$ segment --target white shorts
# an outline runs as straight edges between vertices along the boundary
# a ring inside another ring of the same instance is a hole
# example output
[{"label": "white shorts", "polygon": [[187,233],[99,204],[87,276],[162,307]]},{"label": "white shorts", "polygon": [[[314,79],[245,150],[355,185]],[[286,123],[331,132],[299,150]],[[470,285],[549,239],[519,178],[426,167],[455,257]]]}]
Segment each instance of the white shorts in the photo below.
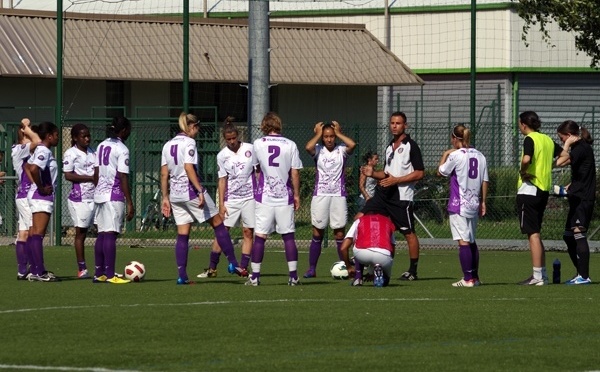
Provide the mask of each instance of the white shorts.
[{"label": "white shorts", "polygon": [[218,210],[214,202],[208,193],[204,192],[203,194],[204,198],[204,204],[203,208],[199,208],[199,199],[195,198],[191,200],[183,202],[171,202],[171,204],[173,215],[176,225],[184,225],[192,223],[196,220],[199,224],[209,219],[218,214]]},{"label": "white shorts", "polygon": [[256,216],[255,233],[267,235],[275,231],[280,234],[285,234],[295,232],[295,224],[294,219],[295,213],[293,205],[279,206],[274,207],[265,205],[258,202],[256,204]]},{"label": "white shorts", "polygon": [[241,219],[242,226],[253,229],[255,226],[255,207],[256,203],[254,199],[248,199],[241,201],[226,201],[225,205],[227,209],[227,214],[224,221],[225,226],[230,227],[234,227],[238,222]]},{"label": "white shorts", "polygon": [[388,278],[391,277],[393,262],[393,258],[390,251],[380,248],[358,248],[354,247],[353,252],[355,260],[357,260],[362,264],[366,266],[379,264]]},{"label": "white shorts", "polygon": [[476,238],[476,228],[478,220],[477,216],[473,218],[468,218],[461,216],[458,214],[449,214],[449,222],[453,240],[462,240],[467,242],[474,243]]},{"label": "white shorts", "polygon": [[109,201],[101,203],[97,203],[95,211],[95,220],[97,224],[98,232],[114,232],[121,233],[123,227],[124,221],[125,203],[118,201]]},{"label": "white shorts", "polygon": [[311,220],[313,226],[319,229],[325,229],[330,222],[330,228],[334,229],[345,228],[347,221],[347,201],[345,197],[339,196],[313,196],[311,203]]},{"label": "white shorts", "polygon": [[34,213],[38,213],[42,212],[52,214],[54,210],[54,203],[55,202],[51,201],[36,199],[30,199],[28,198],[29,207],[31,211],[32,215]]},{"label": "white shorts", "polygon": [[32,225],[32,215],[28,200],[27,198],[20,198],[15,200],[18,214],[18,231],[24,231],[28,230]]},{"label": "white shorts", "polygon": [[86,228],[90,227],[94,220],[95,210],[95,203],[92,201],[87,201],[75,202],[69,199],[68,202],[68,207],[73,224],[74,227]]}]

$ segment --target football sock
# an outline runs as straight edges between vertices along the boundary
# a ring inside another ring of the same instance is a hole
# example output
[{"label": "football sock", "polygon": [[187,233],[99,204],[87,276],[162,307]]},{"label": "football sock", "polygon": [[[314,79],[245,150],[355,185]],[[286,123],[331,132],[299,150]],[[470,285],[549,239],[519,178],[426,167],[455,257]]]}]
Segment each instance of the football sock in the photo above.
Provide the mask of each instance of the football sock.
[{"label": "football sock", "polygon": [[336,245],[338,256],[340,261],[343,261],[343,256],[341,252],[341,248],[343,241],[343,239],[336,239]]},{"label": "football sock", "polygon": [[79,271],[83,271],[83,270],[87,269],[87,267],[85,261],[79,261],[77,262]]},{"label": "football sock", "polygon": [[211,251],[210,255],[210,259],[209,268],[215,270],[216,270],[217,266],[219,262],[221,253],[219,252],[217,252]]},{"label": "football sock", "polygon": [[233,264],[235,267],[239,267],[239,264],[235,256],[234,248],[231,239],[230,235],[223,223],[222,223],[217,226],[214,229],[215,236],[217,241],[223,252],[227,258],[229,263]]},{"label": "football sock", "polygon": [[186,271],[187,266],[188,256],[189,235],[184,235],[178,234],[176,240],[175,249],[176,263],[177,265],[179,278],[184,280],[188,280],[187,269]]},{"label": "football sock", "polygon": [[98,277],[104,274],[104,254],[103,250],[104,238],[106,234],[105,232],[99,232],[96,240],[94,248],[95,266],[95,272],[94,277]]},{"label": "football sock", "polygon": [[264,252],[266,239],[258,236],[255,236],[251,255],[252,259],[251,268],[252,266],[252,279],[256,279],[260,277],[260,270],[262,261],[264,257]]},{"label": "football sock", "polygon": [[567,248],[569,256],[574,266],[577,270],[579,270],[579,266],[577,252],[577,242],[574,236],[574,235],[573,231],[565,231],[563,234],[563,239],[567,245]]},{"label": "football sock", "polygon": [[117,233],[111,232],[107,232],[105,235],[103,245],[104,262],[105,274],[108,279],[112,279],[115,275],[116,255],[116,245]]},{"label": "football sock", "polygon": [[410,258],[410,264],[409,269],[408,271],[414,275],[416,275],[417,274],[418,258]]},{"label": "football sock", "polygon": [[282,234],[282,238],[284,243],[284,247],[286,256],[286,261],[288,262],[288,266],[290,273],[290,277],[297,279],[297,270],[296,272],[298,257],[298,252],[295,240],[295,233],[287,233],[286,234]]},{"label": "football sock", "polygon": [[248,265],[250,261],[251,256],[248,254],[246,254],[242,253],[241,258],[241,262],[240,264],[242,268],[246,268]]},{"label": "football sock", "polygon": [[539,280],[543,279],[543,276],[542,267],[533,267],[533,278]]},{"label": "football sock", "polygon": [[24,241],[17,241],[16,244],[16,256],[18,267],[18,273],[23,275],[27,273],[27,262],[28,264],[26,249],[26,242]]},{"label": "football sock", "polygon": [[469,245],[459,245],[459,258],[463,275],[464,281],[468,281],[474,278],[472,274],[473,270],[472,263],[473,265],[473,260],[471,248]]},{"label": "football sock", "polygon": [[313,236],[311,242],[309,250],[309,267],[311,270],[315,270],[322,250],[322,239],[319,237]]},{"label": "football sock", "polygon": [[469,246],[471,251],[472,261],[472,277],[475,279],[479,279],[478,271],[479,263],[479,252],[477,244],[474,242],[469,244]]},{"label": "football sock", "polygon": [[588,241],[585,233],[575,233],[574,236],[577,244],[576,248],[578,259],[578,273],[585,279],[589,278],[589,266],[590,254]]},{"label": "football sock", "polygon": [[362,279],[363,275],[362,273],[363,271],[363,265],[357,260],[355,260],[355,279]]},{"label": "football sock", "polygon": [[35,267],[35,272],[31,271],[37,275],[42,275],[44,271],[46,271],[44,264],[43,251],[43,235],[32,235],[30,239],[30,244],[32,257]]}]

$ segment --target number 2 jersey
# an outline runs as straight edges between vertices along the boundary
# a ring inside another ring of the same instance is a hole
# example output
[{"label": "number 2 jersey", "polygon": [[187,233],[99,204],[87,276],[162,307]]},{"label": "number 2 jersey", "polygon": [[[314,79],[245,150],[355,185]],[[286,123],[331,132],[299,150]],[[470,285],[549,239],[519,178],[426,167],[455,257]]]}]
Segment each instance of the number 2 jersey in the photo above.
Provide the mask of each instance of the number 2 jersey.
[{"label": "number 2 jersey", "polygon": [[479,211],[481,186],[483,182],[489,182],[488,172],[486,159],[483,154],[474,148],[461,148],[449,154],[445,163],[439,166],[439,173],[446,177],[450,177],[450,186],[448,206],[448,212],[456,214],[466,218],[473,218],[477,216]]},{"label": "number 2 jersey", "polygon": [[294,142],[280,135],[268,135],[254,141],[254,145],[253,166],[260,166],[260,171],[255,196],[255,200],[262,204],[270,206],[284,206],[293,204],[293,191],[291,179],[291,169],[299,169],[303,168],[300,158],[297,146]]},{"label": "number 2 jersey", "polygon": [[172,202],[185,202],[197,198],[200,192],[190,182],[184,167],[185,164],[193,164],[198,180],[201,181],[197,171],[198,157],[195,139],[191,138],[184,133],[180,133],[166,143],[163,147],[161,158],[161,166],[167,166],[169,173],[169,181],[170,191],[169,200]]},{"label": "number 2 jersey", "polygon": [[107,138],[98,146],[96,154],[97,154],[95,165],[98,169],[98,182],[94,194],[94,203],[102,203],[110,201],[116,201],[125,202],[125,196],[122,190],[121,183],[118,173],[129,174],[129,151],[127,147],[120,138]]}]

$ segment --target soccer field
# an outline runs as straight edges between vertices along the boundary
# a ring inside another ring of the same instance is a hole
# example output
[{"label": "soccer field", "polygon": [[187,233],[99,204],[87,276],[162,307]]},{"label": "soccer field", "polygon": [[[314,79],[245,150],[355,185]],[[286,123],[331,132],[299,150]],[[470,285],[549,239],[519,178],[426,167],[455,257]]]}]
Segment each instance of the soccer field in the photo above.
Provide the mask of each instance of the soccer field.
[{"label": "soccer field", "polygon": [[[539,371],[594,370],[600,366],[599,285],[581,286],[551,285],[544,287],[524,287],[514,284],[531,274],[529,251],[481,251],[481,288],[453,288],[450,284],[461,276],[456,250],[422,250],[418,282],[401,282],[396,279],[408,264],[406,249],[398,251],[392,284],[387,288],[351,287],[348,281],[335,281],[329,277],[329,267],[336,259],[335,249],[325,249],[321,257],[317,278],[303,281],[300,287],[288,287],[284,253],[279,250],[266,250],[260,287],[243,286],[244,280],[226,273],[226,261],[222,256],[217,279],[199,279],[195,286],[177,286],[173,248],[119,248],[117,256],[118,268],[135,259],[145,263],[148,273],[144,282],[124,285],[92,284],[91,280],[77,280],[73,247],[46,248],[45,253],[46,267],[64,280],[57,283],[17,281],[14,247],[0,247],[0,335],[0,369],[24,371],[200,371],[223,370],[272,371],[337,371],[388,370],[435,371],[472,370]],[[208,263],[209,249],[190,250],[189,275],[194,278]],[[562,260],[562,281],[574,274],[565,252],[548,252],[548,272],[555,257]],[[307,268],[307,251],[300,251],[299,275]],[[591,279],[600,278],[594,253],[591,260]],[[88,267],[93,266],[93,250],[87,247]]]}]

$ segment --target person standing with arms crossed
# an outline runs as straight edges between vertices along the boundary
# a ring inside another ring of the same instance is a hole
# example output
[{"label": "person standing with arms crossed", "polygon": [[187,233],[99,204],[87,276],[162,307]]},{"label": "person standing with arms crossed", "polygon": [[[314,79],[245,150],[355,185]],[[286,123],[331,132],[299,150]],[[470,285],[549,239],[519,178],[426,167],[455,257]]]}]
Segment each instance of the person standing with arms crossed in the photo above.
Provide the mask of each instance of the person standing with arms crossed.
[{"label": "person standing with arms crossed", "polygon": [[[359,188],[360,194],[357,203],[359,209],[362,209],[367,201],[374,195],[375,189],[378,181],[371,177],[367,177],[361,172],[359,176]],[[362,160],[362,165],[369,165],[373,167],[373,170],[378,165],[379,159],[378,154],[371,151],[369,151],[363,155]]]},{"label": "person standing with arms crossed", "polygon": [[418,279],[417,272],[419,257],[419,240],[415,233],[414,216],[413,211],[414,205],[413,201],[415,184],[424,177],[424,164],[419,146],[406,132],[407,126],[406,115],[402,112],[394,112],[390,117],[389,128],[393,138],[385,151],[385,162],[383,171],[375,171],[372,166],[368,165],[361,167],[361,172],[366,176],[379,180],[373,197],[369,199],[356,217],[360,217],[364,214],[380,214],[390,217],[397,230],[403,234],[407,242],[410,261],[409,269],[400,276],[400,280],[414,281]]},{"label": "person standing with arms crossed", "polygon": [[29,232],[32,222],[32,216],[27,197],[28,192],[31,187],[31,182],[25,171],[26,164],[32,153],[41,142],[39,136],[31,128],[31,124],[29,118],[23,118],[17,132],[17,143],[12,146],[11,153],[12,164],[16,175],[18,184],[15,201],[16,208],[18,216],[18,229],[16,243],[16,254],[18,270],[17,275],[17,280],[27,280],[30,273],[27,265],[31,263],[30,254],[30,247],[28,247],[29,238]]},{"label": "person standing with arms crossed", "polygon": [[288,285],[295,286],[300,284],[297,273],[298,251],[295,240],[295,212],[300,206],[300,178],[299,171],[302,167],[298,149],[295,143],[281,135],[282,127],[282,120],[275,112],[269,112],[264,117],[261,124],[261,130],[265,136],[254,141],[253,165],[257,168],[258,177],[257,188],[255,192],[256,210],[255,240],[253,245],[251,265],[252,273],[245,284],[251,286],[258,286],[260,282],[260,274],[262,262],[264,257],[265,243],[269,234],[276,230],[282,236],[289,274]]},{"label": "person standing with arms crossed", "polygon": [[[344,238],[344,231],[347,221],[347,199],[345,166],[348,156],[353,153],[356,143],[350,138],[342,133],[340,124],[336,120],[326,124],[322,122],[317,123],[314,128],[315,135],[305,146],[306,151],[314,158],[316,175],[313,195],[311,203],[312,237],[309,253],[309,268],[303,278],[311,278],[316,277],[316,268],[321,252],[325,229],[329,223],[333,230],[339,259],[342,260],[340,248]],[[340,139],[344,143],[336,145],[336,138]],[[322,140],[322,144],[317,143]]]},{"label": "person standing with arms crossed", "polygon": [[126,117],[115,117],[108,126],[107,131],[108,137],[98,146],[94,172],[94,180],[97,186],[94,192],[94,201],[96,205],[95,219],[98,226],[98,235],[95,245],[95,273],[93,279],[94,283],[128,284],[130,280],[121,278],[115,274],[116,256],[117,247],[116,240],[122,229],[124,215],[128,222],[134,217],[135,211],[131,196],[128,178],[130,151],[124,143],[128,138],[131,132],[131,123]]},{"label": "person standing with arms crossed", "polygon": [[95,211],[94,194],[95,187],[94,180],[94,165],[96,161],[96,152],[90,147],[91,135],[88,127],[82,123],[78,123],[71,128],[72,146],[63,154],[63,172],[66,180],[72,182],[72,188],[68,198],[68,208],[76,231],[75,235],[74,244],[78,268],[78,272],[77,277],[80,279],[89,278],[89,274],[87,268],[85,260],[85,240],[88,229],[93,223]]},{"label": "person standing with arms crossed", "polygon": [[563,150],[569,153],[569,159],[558,159],[557,166],[571,165],[571,182],[567,189],[567,197],[569,204],[569,210],[566,221],[563,239],[567,245],[569,256],[578,273],[564,284],[571,285],[582,285],[591,284],[589,273],[590,250],[586,234],[593,215],[596,189],[596,172],[594,152],[592,146],[593,140],[588,130],[570,119],[560,125],[557,130],[559,138],[563,143]]},{"label": "person standing with arms crossed", "polygon": [[462,279],[451,285],[455,287],[475,287],[481,284],[478,273],[479,263],[479,251],[475,240],[478,217],[486,215],[486,202],[489,179],[486,159],[482,153],[470,146],[470,130],[463,125],[457,125],[452,129],[451,138],[452,148],[444,152],[440,160],[438,171],[438,175],[450,178],[448,209],[450,227],[453,239],[459,242],[459,258],[463,274]]},{"label": "person standing with arms crossed", "polygon": [[561,158],[568,158],[568,154],[548,136],[539,132],[541,121],[536,113],[532,111],[527,111],[520,114],[518,123],[520,131],[525,137],[520,165],[517,196],[516,198],[521,232],[527,234],[530,249],[533,268],[533,275],[517,284],[524,285],[544,286],[548,284],[545,263],[545,249],[541,237],[542,222],[552,184],[552,169],[554,160],[557,156],[562,163]]}]

